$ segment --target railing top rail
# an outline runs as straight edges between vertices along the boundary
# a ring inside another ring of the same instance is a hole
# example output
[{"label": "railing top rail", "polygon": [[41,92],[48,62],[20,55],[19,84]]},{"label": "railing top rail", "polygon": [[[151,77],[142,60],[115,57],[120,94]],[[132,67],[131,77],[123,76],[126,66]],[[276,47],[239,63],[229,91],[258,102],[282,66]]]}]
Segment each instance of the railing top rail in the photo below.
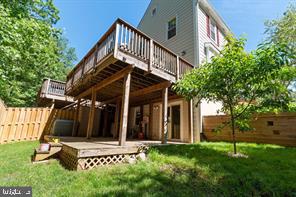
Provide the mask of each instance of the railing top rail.
[{"label": "railing top rail", "polygon": [[66,84],[66,82],[62,81],[49,78],[44,78],[43,80],[43,84],[46,80],[50,80],[50,82],[56,82]]}]

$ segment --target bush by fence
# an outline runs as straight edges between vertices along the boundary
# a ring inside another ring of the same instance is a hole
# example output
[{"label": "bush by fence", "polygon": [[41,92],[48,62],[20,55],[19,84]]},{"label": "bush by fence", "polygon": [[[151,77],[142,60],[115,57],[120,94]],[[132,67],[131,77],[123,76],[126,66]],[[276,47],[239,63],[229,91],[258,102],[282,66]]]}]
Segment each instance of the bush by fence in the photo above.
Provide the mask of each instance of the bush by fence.
[{"label": "bush by fence", "polygon": [[[296,146],[296,113],[282,113],[278,114],[262,114],[254,116],[251,122],[252,130],[244,132],[236,131],[236,137],[237,141],[247,142],[264,143],[276,144],[280,145],[289,146]],[[214,130],[220,125],[230,120],[229,116],[223,115],[219,116],[203,116],[203,133],[207,141],[232,141],[232,134],[230,126],[226,126],[218,132]]]}]

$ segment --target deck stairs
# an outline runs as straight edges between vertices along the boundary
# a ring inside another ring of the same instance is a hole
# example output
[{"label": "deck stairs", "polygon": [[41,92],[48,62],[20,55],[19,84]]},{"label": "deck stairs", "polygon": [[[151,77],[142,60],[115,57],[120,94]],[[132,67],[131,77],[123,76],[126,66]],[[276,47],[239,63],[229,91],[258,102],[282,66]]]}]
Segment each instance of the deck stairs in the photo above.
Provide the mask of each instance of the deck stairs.
[{"label": "deck stairs", "polygon": [[34,154],[33,158],[33,162],[37,162],[46,160],[55,156],[62,150],[62,144],[60,143],[50,142],[48,143],[49,145],[49,150],[47,151],[43,151],[39,149],[41,148],[36,148]]}]

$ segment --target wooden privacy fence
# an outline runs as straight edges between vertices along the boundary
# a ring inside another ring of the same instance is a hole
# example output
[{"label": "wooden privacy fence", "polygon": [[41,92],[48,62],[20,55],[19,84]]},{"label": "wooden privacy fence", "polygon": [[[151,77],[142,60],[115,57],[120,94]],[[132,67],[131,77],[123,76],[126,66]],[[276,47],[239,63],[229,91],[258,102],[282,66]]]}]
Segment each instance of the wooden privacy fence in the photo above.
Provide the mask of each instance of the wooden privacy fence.
[{"label": "wooden privacy fence", "polygon": [[[296,113],[281,113],[279,114],[262,114],[254,116],[251,122],[252,131],[247,131],[243,132],[239,131],[236,131],[236,137],[237,141],[246,142],[265,143],[282,145],[287,146],[296,146]],[[229,116],[223,115],[219,116],[203,116],[203,133],[206,140],[211,141],[232,141],[232,134],[230,126],[225,126],[220,132],[214,131],[218,126],[230,120]]]},{"label": "wooden privacy fence", "polygon": [[6,108],[6,106],[2,100],[0,98],[0,112]]},{"label": "wooden privacy fence", "polygon": [[75,110],[71,109],[63,110],[59,109],[43,108],[11,108],[13,107],[5,108],[0,109],[0,144],[15,141],[39,140],[41,136],[46,135],[44,134],[49,134],[55,119],[64,119],[73,120]]}]

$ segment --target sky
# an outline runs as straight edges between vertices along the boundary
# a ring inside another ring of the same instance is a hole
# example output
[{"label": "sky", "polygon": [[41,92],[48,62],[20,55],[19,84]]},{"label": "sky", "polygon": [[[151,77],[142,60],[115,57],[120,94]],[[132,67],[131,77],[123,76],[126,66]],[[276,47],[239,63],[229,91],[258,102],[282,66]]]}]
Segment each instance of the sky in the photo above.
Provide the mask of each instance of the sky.
[{"label": "sky", "polygon": [[[149,4],[150,0],[55,0],[54,2],[60,12],[60,19],[56,26],[64,30],[65,36],[69,41],[69,45],[75,48],[77,56],[79,61],[107,30],[117,18],[121,18],[126,21],[135,26],[137,26]],[[290,3],[296,3],[296,0],[210,0],[210,2],[236,36],[244,35],[247,39],[246,50],[249,51],[253,50],[264,39],[264,22],[269,19],[274,19],[280,17],[284,12]]]}]

